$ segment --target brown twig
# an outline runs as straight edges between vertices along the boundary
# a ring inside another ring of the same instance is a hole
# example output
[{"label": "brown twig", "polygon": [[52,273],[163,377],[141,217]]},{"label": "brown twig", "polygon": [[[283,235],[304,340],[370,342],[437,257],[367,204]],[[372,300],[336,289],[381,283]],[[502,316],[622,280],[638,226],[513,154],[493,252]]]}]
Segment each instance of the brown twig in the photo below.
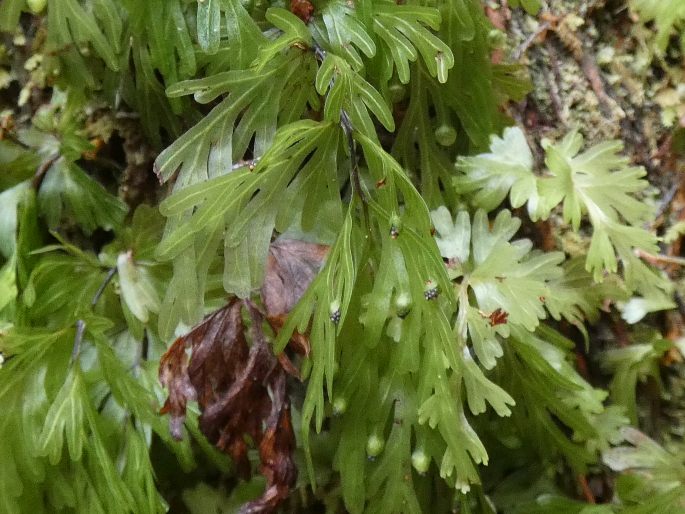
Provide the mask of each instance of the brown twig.
[{"label": "brown twig", "polygon": [[46,160],[41,163],[33,177],[32,182],[32,186],[34,190],[38,190],[47,172],[53,165],[61,156],[59,153],[55,153]]},{"label": "brown twig", "polygon": [[13,134],[9,132],[2,132],[2,129],[0,129],[0,140],[7,140],[21,147],[26,150],[30,149],[30,146],[23,142]]},{"label": "brown twig", "polygon": [[583,494],[583,496],[587,503],[596,504],[596,500],[592,491],[588,483],[586,475],[581,474],[577,476],[577,480]]},{"label": "brown twig", "polygon": [[601,72],[592,54],[583,50],[582,52],[582,56],[579,62],[581,68],[591,87],[598,99],[604,115],[610,116],[617,105],[614,99],[612,98],[606,93],[601,76]]},{"label": "brown twig", "polygon": [[641,249],[635,249],[634,253],[640,258],[655,266],[664,265],[670,265],[685,266],[685,258],[676,256],[665,255],[659,254],[652,254]]},{"label": "brown twig", "polygon": [[600,70],[591,52],[586,51],[587,46],[579,36],[570,22],[572,18],[572,12],[561,17],[548,12],[542,14],[541,17],[548,25],[563,45],[571,54],[577,62],[596,96],[597,96],[602,111],[605,116],[610,117],[617,109],[621,111],[616,101],[606,93],[602,79]]},{"label": "brown twig", "polygon": [[538,28],[532,33],[513,51],[511,56],[513,61],[517,61],[522,58],[525,53],[540,35],[546,32],[551,27],[551,23],[549,21],[545,21],[540,24]]}]

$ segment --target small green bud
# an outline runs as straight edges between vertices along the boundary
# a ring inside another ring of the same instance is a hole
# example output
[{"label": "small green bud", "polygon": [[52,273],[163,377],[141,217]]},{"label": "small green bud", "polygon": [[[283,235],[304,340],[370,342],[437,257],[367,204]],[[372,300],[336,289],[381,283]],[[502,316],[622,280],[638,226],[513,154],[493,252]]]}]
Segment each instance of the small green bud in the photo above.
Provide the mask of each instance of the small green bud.
[{"label": "small green bud", "polygon": [[47,2],[47,0],[27,0],[27,5],[31,12],[35,14],[40,14],[45,9]]},{"label": "small green bud", "polygon": [[34,303],[36,299],[36,292],[35,287],[32,282],[29,282],[24,290],[23,295],[23,301],[26,306],[31,307]]},{"label": "small green bud", "polygon": [[403,318],[408,314],[411,309],[412,301],[411,297],[407,292],[402,292],[396,297],[395,302],[395,307],[396,313],[398,317]]},{"label": "small green bud", "polygon": [[372,459],[376,457],[381,454],[384,448],[384,441],[381,437],[376,434],[372,434],[367,441],[366,450],[368,457]]},{"label": "small green bud", "polygon": [[434,134],[436,139],[439,144],[446,147],[454,144],[456,140],[457,136],[456,130],[451,125],[442,124],[436,129]]},{"label": "small green bud", "polygon": [[398,83],[394,83],[389,86],[388,91],[389,91],[390,99],[392,103],[397,103],[401,101],[405,98],[406,93],[406,89],[404,85]]},{"label": "small green bud", "polygon": [[348,404],[346,399],[343,397],[336,397],[333,402],[333,415],[337,416],[345,413]]},{"label": "small green bud", "polygon": [[417,448],[412,454],[411,457],[412,465],[417,472],[422,475],[428,471],[430,464],[430,458],[421,448]]}]

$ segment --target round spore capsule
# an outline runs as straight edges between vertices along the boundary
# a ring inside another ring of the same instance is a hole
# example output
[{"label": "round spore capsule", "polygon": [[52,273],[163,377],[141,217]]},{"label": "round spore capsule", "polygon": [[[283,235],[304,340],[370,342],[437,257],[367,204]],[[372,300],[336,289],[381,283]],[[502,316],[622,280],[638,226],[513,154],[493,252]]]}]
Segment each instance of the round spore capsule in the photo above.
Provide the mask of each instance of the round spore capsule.
[{"label": "round spore capsule", "polygon": [[346,411],[347,407],[347,400],[343,397],[336,397],[333,402],[333,414],[337,416],[342,414]]},{"label": "round spore capsule", "polygon": [[394,83],[389,86],[388,90],[390,97],[391,103],[397,103],[401,101],[405,98],[406,93],[406,89],[404,85],[398,83]]},{"label": "round spore capsule", "polygon": [[441,145],[446,147],[454,144],[456,140],[457,134],[455,129],[451,126],[444,124],[435,129],[435,137],[437,142]]},{"label": "round spore capsule", "polygon": [[419,448],[412,453],[411,458],[412,465],[417,472],[422,475],[428,471],[430,464],[430,458],[423,450]]},{"label": "round spore capsule", "polygon": [[27,5],[31,12],[35,14],[40,14],[45,9],[47,2],[47,0],[27,0]]},{"label": "round spore capsule", "polygon": [[398,295],[395,300],[395,309],[398,317],[403,318],[408,315],[408,314],[411,309],[412,301],[411,297],[408,293],[404,292]]},{"label": "round spore capsule", "polygon": [[376,434],[372,434],[367,441],[366,451],[369,458],[374,458],[381,454],[384,448],[384,441],[381,437]]}]

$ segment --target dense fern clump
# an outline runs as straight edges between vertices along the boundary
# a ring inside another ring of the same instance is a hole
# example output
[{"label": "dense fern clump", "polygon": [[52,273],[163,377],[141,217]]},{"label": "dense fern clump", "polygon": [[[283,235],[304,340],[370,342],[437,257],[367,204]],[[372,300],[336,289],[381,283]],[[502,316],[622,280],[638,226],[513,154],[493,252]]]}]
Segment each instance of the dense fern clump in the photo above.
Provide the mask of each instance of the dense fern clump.
[{"label": "dense fern clump", "polygon": [[[522,99],[530,88],[524,68],[490,59],[500,41],[478,0],[335,0],[282,2],[225,0],[0,0],[0,29],[8,34],[0,63],[20,60],[27,37],[37,58],[27,61],[18,106],[8,105],[0,135],[0,405],[0,513],[95,512],[111,513],[202,512],[345,511],[354,513],[531,512],[684,512],[685,469],[674,444],[666,449],[637,430],[636,386],[646,376],[658,377],[658,360],[674,346],[654,331],[636,332],[639,344],[602,351],[600,361],[610,380],[592,384],[574,358],[595,343],[591,326],[609,310],[631,323],[676,306],[672,282],[653,264],[659,241],[650,228],[657,208],[643,168],[630,164],[620,141],[586,142],[576,129],[560,141],[530,141],[506,114],[507,101]],[[124,172],[98,153],[104,143],[130,137],[131,129],[159,152],[153,167],[160,184],[145,193],[148,203],[132,200],[125,186],[140,169],[131,153]],[[616,477],[617,487],[601,506],[586,503],[576,488],[591,474]],[[654,2],[634,0],[635,8],[657,23],[661,47],[685,13],[664,12]],[[570,236],[545,245],[531,243],[542,223]],[[522,0],[515,3],[533,14],[541,2]],[[536,160],[529,144],[539,144],[544,158]]]}]

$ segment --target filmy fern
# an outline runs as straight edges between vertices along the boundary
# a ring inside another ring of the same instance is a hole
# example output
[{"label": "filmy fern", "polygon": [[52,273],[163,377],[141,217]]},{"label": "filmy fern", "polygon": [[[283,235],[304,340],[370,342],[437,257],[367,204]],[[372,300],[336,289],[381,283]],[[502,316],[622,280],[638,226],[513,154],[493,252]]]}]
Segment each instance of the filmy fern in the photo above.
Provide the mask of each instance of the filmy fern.
[{"label": "filmy fern", "polygon": [[[587,251],[585,268],[593,275],[594,282],[601,281],[605,273],[617,273],[620,260],[626,286],[632,291],[636,290],[644,296],[661,298],[670,287],[668,282],[654,272],[635,253],[641,251],[653,253],[658,251],[656,235],[642,227],[651,219],[653,208],[650,203],[635,197],[637,193],[643,192],[648,184],[642,178],[646,172],[643,168],[630,166],[627,160],[618,153],[622,147],[620,140],[601,143],[581,152],[583,137],[576,132],[572,132],[559,143],[543,142],[545,148],[547,172],[539,177],[533,171],[532,155],[524,136],[519,128],[507,128],[501,138],[493,136],[490,153],[460,159],[458,166],[463,175],[455,178],[455,187],[473,195],[471,203],[489,210],[494,209],[508,196],[513,207],[520,207],[526,203],[529,216],[534,220],[549,218],[555,207],[560,206],[562,219],[578,232],[585,215],[592,227],[592,237]],[[662,301],[668,308],[673,305]]]}]

